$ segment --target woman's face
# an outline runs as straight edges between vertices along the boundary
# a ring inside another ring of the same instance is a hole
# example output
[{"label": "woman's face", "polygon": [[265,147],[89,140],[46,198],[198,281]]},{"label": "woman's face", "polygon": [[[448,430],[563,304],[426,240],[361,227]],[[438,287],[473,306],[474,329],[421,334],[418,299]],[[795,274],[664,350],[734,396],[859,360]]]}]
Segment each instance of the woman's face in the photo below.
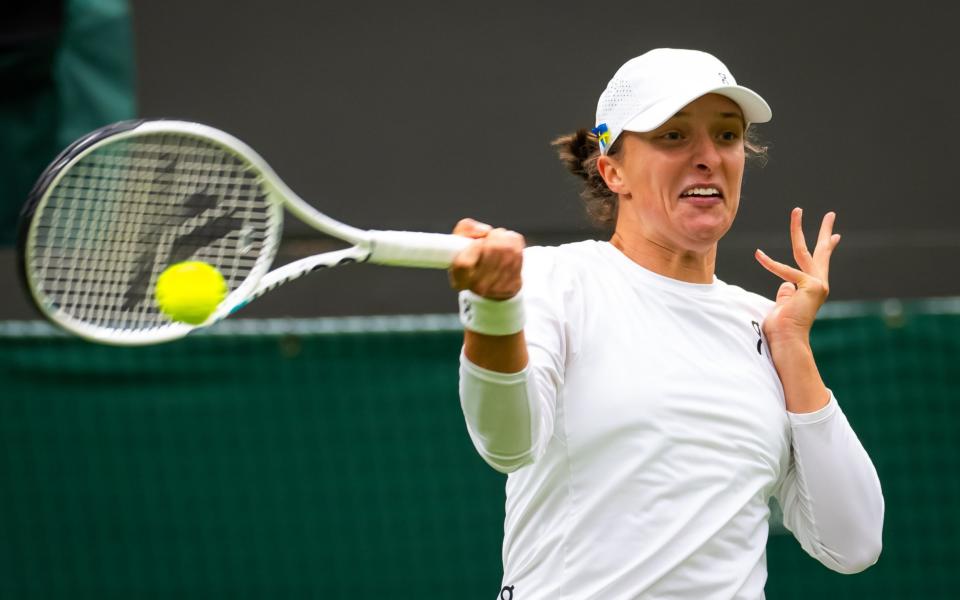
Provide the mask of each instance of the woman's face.
[{"label": "woman's face", "polygon": [[744,120],[739,105],[724,96],[708,94],[688,104],[655,131],[643,133],[623,132],[622,150],[614,156],[600,158],[610,162],[609,166],[600,168],[607,182],[620,197],[616,232],[627,239],[638,234],[659,245],[674,251],[704,252],[710,250],[731,226],[738,208],[745,160],[744,141]]}]

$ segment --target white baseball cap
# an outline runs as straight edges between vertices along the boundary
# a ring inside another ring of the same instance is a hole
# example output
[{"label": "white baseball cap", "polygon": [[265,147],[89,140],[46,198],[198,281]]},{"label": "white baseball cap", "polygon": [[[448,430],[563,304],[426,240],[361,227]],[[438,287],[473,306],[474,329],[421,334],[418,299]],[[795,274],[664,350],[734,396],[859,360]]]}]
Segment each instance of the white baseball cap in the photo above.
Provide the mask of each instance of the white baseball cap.
[{"label": "white baseball cap", "polygon": [[703,51],[661,48],[652,50],[625,63],[615,74],[600,97],[597,108],[595,133],[600,139],[601,152],[606,153],[623,131],[646,132],[656,129],[686,105],[705,94],[714,93],[728,97],[739,105],[748,124],[768,122],[773,114],[766,101],[752,90],[738,85],[728,68],[715,57]]}]

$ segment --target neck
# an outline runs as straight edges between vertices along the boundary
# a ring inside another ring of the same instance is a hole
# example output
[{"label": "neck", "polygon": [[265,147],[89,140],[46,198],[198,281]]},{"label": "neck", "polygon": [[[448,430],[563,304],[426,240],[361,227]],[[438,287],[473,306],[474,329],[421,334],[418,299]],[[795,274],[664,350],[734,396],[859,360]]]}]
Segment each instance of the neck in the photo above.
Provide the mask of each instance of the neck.
[{"label": "neck", "polygon": [[666,277],[690,283],[708,284],[713,282],[717,247],[714,243],[708,250],[701,252],[686,250],[680,251],[641,235],[627,238],[617,230],[609,242],[636,263],[650,271]]}]

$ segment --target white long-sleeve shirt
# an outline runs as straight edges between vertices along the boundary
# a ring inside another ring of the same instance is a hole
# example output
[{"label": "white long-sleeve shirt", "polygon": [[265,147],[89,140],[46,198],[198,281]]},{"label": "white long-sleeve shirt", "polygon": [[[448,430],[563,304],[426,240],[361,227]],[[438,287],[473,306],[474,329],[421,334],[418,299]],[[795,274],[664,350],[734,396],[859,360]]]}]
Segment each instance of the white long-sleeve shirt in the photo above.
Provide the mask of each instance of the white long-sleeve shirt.
[{"label": "white long-sleeve shirt", "polygon": [[479,368],[461,356],[461,400],[470,436],[483,459],[508,476],[503,550],[504,582],[514,600],[657,599],[763,599],[770,496],[776,496],[784,511],[784,522],[807,552],[835,571],[856,572],[874,563],[879,555],[884,504],[874,467],[832,395],[827,407],[810,414],[786,412],[783,391],[760,327],[773,302],[717,280],[710,284],[691,284],[660,276],[638,266],[609,243],[588,241],[551,248],[530,248],[525,251],[523,275],[529,364],[521,374],[501,374]]}]

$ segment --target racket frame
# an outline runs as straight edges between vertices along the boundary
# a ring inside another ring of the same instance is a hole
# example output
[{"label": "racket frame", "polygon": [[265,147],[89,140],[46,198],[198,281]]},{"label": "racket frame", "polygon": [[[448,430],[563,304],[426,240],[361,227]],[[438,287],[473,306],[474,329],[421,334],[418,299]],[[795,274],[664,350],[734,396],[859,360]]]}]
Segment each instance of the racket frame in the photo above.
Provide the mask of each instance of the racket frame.
[{"label": "racket frame", "polygon": [[[78,140],[62,152],[43,173],[34,187],[21,215],[19,243],[21,275],[37,307],[45,317],[74,334],[90,341],[122,346],[131,346],[165,342],[180,338],[195,329],[209,326],[231,315],[254,299],[284,283],[321,268],[368,261],[388,265],[445,268],[454,255],[470,243],[470,239],[444,234],[365,230],[346,225],[318,211],[289,188],[259,154],[241,140],[221,130],[198,123],[174,120],[137,120],[117,123],[97,130]],[[31,262],[38,220],[32,217],[43,210],[51,193],[72,166],[104,145],[143,135],[168,133],[184,135],[215,143],[253,169],[268,198],[271,226],[264,244],[264,249],[251,271],[236,289],[229,293],[207,320],[198,325],[175,322],[140,330],[117,329],[91,324],[52,304],[44,295],[36,278],[26,266]],[[282,233],[284,207],[302,221],[321,232],[349,243],[352,247],[303,258],[270,271]],[[426,257],[421,256],[423,246],[427,246]]]}]

